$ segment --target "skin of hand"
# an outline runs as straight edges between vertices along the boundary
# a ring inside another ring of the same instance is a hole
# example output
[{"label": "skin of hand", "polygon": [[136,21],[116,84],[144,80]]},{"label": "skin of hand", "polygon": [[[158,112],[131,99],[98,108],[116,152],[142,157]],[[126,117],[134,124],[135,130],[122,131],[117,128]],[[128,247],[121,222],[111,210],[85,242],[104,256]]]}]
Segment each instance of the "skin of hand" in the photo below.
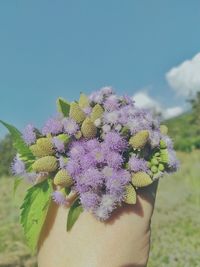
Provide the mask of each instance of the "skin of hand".
[{"label": "skin of hand", "polygon": [[63,207],[58,207],[56,204],[52,203],[48,213],[46,221],[42,230],[38,247],[38,267],[145,267],[148,260],[150,245],[151,219],[153,212],[158,182],[158,180],[147,187],[138,189],[137,202],[134,206],[123,202],[122,206],[113,211],[111,217],[105,222],[98,221],[91,213],[84,211],[82,212],[70,231],[66,233],[66,221],[69,208]]}]

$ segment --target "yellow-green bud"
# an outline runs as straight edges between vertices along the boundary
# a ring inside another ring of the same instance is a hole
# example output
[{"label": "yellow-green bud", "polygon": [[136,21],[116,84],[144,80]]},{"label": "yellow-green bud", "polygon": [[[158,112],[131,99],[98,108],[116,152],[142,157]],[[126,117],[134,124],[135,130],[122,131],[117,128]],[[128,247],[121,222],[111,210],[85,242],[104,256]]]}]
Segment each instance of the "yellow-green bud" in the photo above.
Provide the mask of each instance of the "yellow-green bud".
[{"label": "yellow-green bud", "polygon": [[141,171],[142,172],[133,173],[132,176],[132,184],[137,187],[144,187],[150,185],[152,182],[152,180],[150,176],[146,173]]},{"label": "yellow-green bud", "polygon": [[79,123],[83,122],[86,116],[85,114],[80,107],[76,102],[72,102],[70,106],[70,110],[69,114],[70,118],[74,119],[77,123]]},{"label": "yellow-green bud", "polygon": [[96,122],[94,121],[102,117],[102,115],[104,112],[104,110],[100,104],[96,104],[93,108],[90,116],[92,122]]},{"label": "yellow-green bud", "polygon": [[151,169],[152,173],[157,173],[158,172],[158,168],[156,166],[152,166]]},{"label": "yellow-green bud", "polygon": [[97,129],[93,122],[89,119],[91,118],[86,118],[83,123],[81,129],[81,131],[84,137],[88,139],[93,138],[95,137],[97,133]]},{"label": "yellow-green bud", "polygon": [[58,166],[57,159],[53,156],[47,156],[40,158],[33,163],[32,166],[33,171],[40,172],[51,172],[56,171],[56,170]]},{"label": "yellow-green bud", "polygon": [[167,135],[168,131],[168,127],[165,125],[160,125],[160,131],[162,134]]},{"label": "yellow-green bud", "polygon": [[142,130],[144,131],[141,131],[136,134],[130,138],[129,143],[134,149],[140,149],[144,147],[148,140],[149,136],[149,132],[146,130]]},{"label": "yellow-green bud", "polygon": [[167,148],[167,146],[164,140],[160,140],[160,148],[163,149]]},{"label": "yellow-green bud", "polygon": [[79,131],[75,134],[75,138],[78,139],[80,139],[82,137],[82,133],[83,132]]},{"label": "yellow-green bud", "polygon": [[151,164],[157,166],[159,163],[157,159],[156,158],[152,158],[151,160]]},{"label": "yellow-green bud", "polygon": [[170,162],[169,161],[169,157],[168,150],[166,149],[160,149],[160,154],[161,162],[166,163]]},{"label": "yellow-green bud", "polygon": [[79,102],[79,106],[82,108],[88,107],[89,105],[89,100],[88,96],[82,93],[80,95]]},{"label": "yellow-green bud", "polygon": [[136,192],[134,188],[131,184],[128,184],[125,188],[125,197],[123,201],[128,204],[135,204],[136,202]]},{"label": "yellow-green bud", "polygon": [[54,178],[54,184],[60,186],[66,187],[70,187],[73,183],[73,181],[71,177],[66,170],[59,170],[55,177]]},{"label": "yellow-green bud", "polygon": [[160,171],[164,171],[165,168],[163,164],[160,163],[158,167],[158,168]]},{"label": "yellow-green bud", "polygon": [[37,144],[32,145],[31,147],[30,145],[30,149],[35,156],[38,157],[42,157],[52,155],[55,153],[53,148],[52,139],[53,138],[45,137],[43,138],[39,138],[36,143]]}]

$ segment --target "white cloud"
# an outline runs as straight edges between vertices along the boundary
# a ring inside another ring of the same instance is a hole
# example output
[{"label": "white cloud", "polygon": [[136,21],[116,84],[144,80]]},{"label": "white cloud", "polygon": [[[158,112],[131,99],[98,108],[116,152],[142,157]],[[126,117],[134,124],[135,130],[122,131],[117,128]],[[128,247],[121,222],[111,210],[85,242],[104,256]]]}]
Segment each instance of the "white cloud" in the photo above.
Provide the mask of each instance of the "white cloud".
[{"label": "white cloud", "polygon": [[178,106],[177,106],[175,107],[174,107],[163,109],[163,112],[162,112],[164,119],[169,119],[173,117],[175,117],[183,113],[184,111],[182,107]]},{"label": "white cloud", "polygon": [[143,108],[147,108],[157,113],[160,113],[164,119],[168,119],[179,115],[183,113],[183,111],[184,111],[182,107],[178,106],[167,108],[165,108],[158,103],[159,102],[155,100],[151,97],[149,95],[147,92],[141,91],[142,92],[137,92],[134,96],[133,94],[133,98],[135,101],[135,105],[138,107]]},{"label": "white cloud", "polygon": [[190,94],[193,95],[198,91],[200,90],[200,53],[197,53],[191,60],[187,60],[177,66],[172,68],[169,72],[166,73],[166,78],[168,82],[172,89],[174,89],[178,94],[179,95],[186,97],[188,97]]}]

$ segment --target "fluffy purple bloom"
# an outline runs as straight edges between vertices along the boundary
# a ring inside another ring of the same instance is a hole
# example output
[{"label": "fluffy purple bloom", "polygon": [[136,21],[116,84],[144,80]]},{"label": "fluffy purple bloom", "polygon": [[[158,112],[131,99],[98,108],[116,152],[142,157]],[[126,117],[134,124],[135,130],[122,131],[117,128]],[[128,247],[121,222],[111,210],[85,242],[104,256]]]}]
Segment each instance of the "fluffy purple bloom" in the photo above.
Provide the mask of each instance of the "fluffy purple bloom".
[{"label": "fluffy purple bloom", "polygon": [[90,191],[82,193],[80,195],[80,200],[82,205],[84,209],[88,211],[93,210],[95,209],[100,201],[100,198],[98,194],[94,192]]},{"label": "fluffy purple bloom", "polygon": [[114,91],[112,87],[110,86],[104,86],[106,87],[102,87],[100,90],[100,91],[104,96],[108,96],[114,93]]},{"label": "fluffy purple bloom", "polygon": [[66,169],[71,176],[75,178],[77,176],[81,173],[81,168],[79,162],[78,162],[74,160],[70,159],[67,163],[66,165]]},{"label": "fluffy purple bloom", "polygon": [[87,153],[87,155],[86,153],[82,159],[81,157],[80,163],[83,170],[86,170],[92,167],[95,167],[96,165],[96,161],[92,154],[91,153]]},{"label": "fluffy purple bloom", "polygon": [[68,153],[70,157],[70,158],[75,159],[79,159],[83,157],[85,155],[86,151],[84,147],[84,144],[78,141],[76,141],[72,143],[70,147],[69,153]]},{"label": "fluffy purple bloom", "polygon": [[153,132],[151,129],[149,139],[150,139],[150,143],[152,147],[153,148],[158,147],[161,139],[161,136],[160,131],[154,130]]},{"label": "fluffy purple bloom", "polygon": [[67,165],[68,159],[62,156],[61,156],[58,158],[59,164],[60,169],[66,169]]},{"label": "fluffy purple bloom", "polygon": [[67,205],[68,203],[68,202],[63,192],[57,190],[53,192],[52,195],[52,199],[59,205]]},{"label": "fluffy purple bloom", "polygon": [[103,181],[103,175],[98,169],[94,168],[88,168],[81,176],[80,174],[78,181],[77,179],[77,183],[81,184],[86,185],[94,189],[97,188],[98,188],[99,185],[102,185]]},{"label": "fluffy purple bloom", "polygon": [[136,155],[132,155],[129,160],[128,164],[131,171],[136,172],[142,171],[146,172],[148,169],[147,163],[144,159],[140,158],[139,159]]},{"label": "fluffy purple bloom", "polygon": [[117,198],[111,194],[103,194],[102,196],[101,203],[100,203],[98,208],[94,211],[94,214],[96,218],[102,221],[104,221],[109,218],[110,215],[112,211],[116,208]]},{"label": "fluffy purple bloom", "polygon": [[25,173],[25,164],[20,158],[17,154],[13,161],[11,165],[11,169],[13,174],[16,175],[21,175]]},{"label": "fluffy purple bloom", "polygon": [[109,167],[116,168],[114,169],[119,169],[121,166],[123,162],[123,160],[122,155],[116,152],[112,151],[111,152],[107,154],[106,161]]},{"label": "fluffy purple bloom", "polygon": [[126,106],[129,105],[134,106],[135,101],[129,96],[128,95],[124,95],[123,97],[122,95],[122,101]]},{"label": "fluffy purple bloom", "polygon": [[49,118],[42,129],[42,134],[44,135],[51,134],[55,135],[61,133],[63,130],[63,126],[61,120],[57,118],[50,118],[50,120]]},{"label": "fluffy purple bloom", "polygon": [[177,158],[176,155],[175,151],[171,149],[169,149],[168,152],[169,158],[169,162],[168,164],[170,168],[170,171],[173,172],[177,171],[180,165],[180,163]]},{"label": "fluffy purple bloom", "polygon": [[104,104],[104,108],[108,111],[113,111],[119,109],[120,104],[119,101],[118,97],[116,95],[112,95],[110,96],[105,100]]},{"label": "fluffy purple bloom", "polygon": [[121,136],[120,135],[119,133],[115,132],[109,132],[105,135],[105,139],[104,140],[106,145],[111,149],[116,151],[120,151],[126,149],[128,144],[127,143],[125,139]]},{"label": "fluffy purple bloom", "polygon": [[64,118],[62,121],[64,127],[64,131],[68,134],[70,135],[74,135],[79,129],[79,127],[75,120],[74,120],[71,118]]},{"label": "fluffy purple bloom", "polygon": [[92,149],[100,148],[100,142],[96,139],[92,139],[88,140],[85,144],[86,149],[89,151],[94,150]]},{"label": "fluffy purple bloom", "polygon": [[100,104],[102,104],[104,97],[102,92],[100,91],[95,91],[97,92],[93,92],[89,97],[89,101],[92,102]]},{"label": "fluffy purple bloom", "polygon": [[24,140],[27,145],[31,145],[31,144],[35,143],[36,139],[36,135],[34,126],[32,124],[28,124],[25,128],[23,132],[22,136]]},{"label": "fluffy purple bloom", "polygon": [[91,114],[92,110],[93,109],[89,106],[87,107],[86,107],[82,109],[87,116]]},{"label": "fluffy purple bloom", "polygon": [[105,162],[105,154],[104,150],[100,147],[98,147],[94,149],[90,152],[91,157],[92,155],[93,160],[97,165],[97,163],[101,163]]},{"label": "fluffy purple bloom", "polygon": [[104,112],[103,117],[103,119],[104,123],[109,124],[110,124],[114,125],[119,123],[119,112],[117,111],[106,111],[108,112]]},{"label": "fluffy purple bloom", "polygon": [[53,137],[53,144],[57,151],[61,153],[63,153],[65,151],[65,147],[64,142],[57,137]]},{"label": "fluffy purple bloom", "polygon": [[[130,173],[127,171],[123,169],[119,169],[121,170],[112,170],[112,175],[106,177],[105,182],[106,180],[106,187],[108,191],[109,189],[110,194],[114,195],[115,196],[120,200],[123,198],[124,192],[124,188],[130,180]],[[105,174],[105,168],[104,170],[104,176]]]}]

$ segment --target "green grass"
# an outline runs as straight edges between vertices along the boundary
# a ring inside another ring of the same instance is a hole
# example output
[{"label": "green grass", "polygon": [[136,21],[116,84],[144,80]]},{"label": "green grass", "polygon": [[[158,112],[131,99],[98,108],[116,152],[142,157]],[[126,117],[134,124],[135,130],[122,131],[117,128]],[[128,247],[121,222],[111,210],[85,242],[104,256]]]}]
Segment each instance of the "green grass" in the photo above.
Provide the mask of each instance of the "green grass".
[{"label": "green grass", "polygon": [[[148,267],[194,267],[199,266],[200,256],[197,252],[200,246],[200,230],[199,226],[200,218],[199,208],[200,204],[200,166],[199,162],[200,156],[200,151],[194,151],[191,153],[179,153],[178,155],[181,161],[181,170],[175,175],[165,177],[160,180],[158,190],[154,214],[152,220],[152,226],[151,249]],[[36,267],[36,258],[30,255],[30,251],[25,244],[21,227],[19,223],[19,208],[24,192],[25,186],[21,184],[18,190],[15,199],[13,199],[12,187],[14,178],[8,178],[2,177],[0,180],[0,194],[1,198],[0,205],[0,267]]]}]

